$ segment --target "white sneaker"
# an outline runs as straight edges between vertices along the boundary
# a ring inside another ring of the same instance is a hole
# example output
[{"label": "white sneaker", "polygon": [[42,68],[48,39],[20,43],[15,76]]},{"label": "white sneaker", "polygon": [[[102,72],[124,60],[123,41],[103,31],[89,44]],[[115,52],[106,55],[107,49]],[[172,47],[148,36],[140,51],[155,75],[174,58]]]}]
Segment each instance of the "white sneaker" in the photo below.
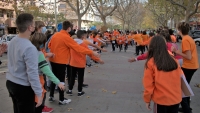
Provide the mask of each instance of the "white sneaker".
[{"label": "white sneaker", "polygon": [[71,102],[71,99],[66,99],[66,97],[63,101],[59,101],[59,105],[63,105],[68,104]]}]

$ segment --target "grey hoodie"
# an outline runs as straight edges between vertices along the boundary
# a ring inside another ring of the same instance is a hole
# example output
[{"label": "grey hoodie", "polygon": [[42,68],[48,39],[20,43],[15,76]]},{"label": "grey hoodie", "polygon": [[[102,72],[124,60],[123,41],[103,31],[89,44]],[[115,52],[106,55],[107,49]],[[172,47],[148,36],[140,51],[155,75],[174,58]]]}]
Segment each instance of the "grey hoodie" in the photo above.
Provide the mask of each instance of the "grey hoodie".
[{"label": "grey hoodie", "polygon": [[16,36],[16,37],[12,39],[8,46],[8,70],[6,74],[6,78],[10,81],[23,86],[31,86],[34,92],[37,96],[42,96],[42,88],[39,80],[38,71],[38,52],[35,46],[27,39]]}]

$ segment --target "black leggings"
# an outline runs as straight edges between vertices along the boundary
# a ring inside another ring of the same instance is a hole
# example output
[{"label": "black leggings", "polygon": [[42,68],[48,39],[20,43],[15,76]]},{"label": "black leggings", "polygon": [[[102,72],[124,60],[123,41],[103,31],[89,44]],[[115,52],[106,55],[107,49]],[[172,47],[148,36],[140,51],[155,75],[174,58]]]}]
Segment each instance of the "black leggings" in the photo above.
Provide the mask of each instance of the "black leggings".
[{"label": "black leggings", "polygon": [[[52,71],[56,77],[61,81],[59,82],[65,82],[65,76],[66,64],[60,64],[51,62],[52,70]],[[54,93],[55,87],[56,85],[53,83],[51,83],[50,90],[50,97],[54,97]],[[60,90],[60,88],[58,88],[59,90],[59,100],[62,101],[64,100],[64,91]]]},{"label": "black leggings", "polygon": [[69,65],[67,65],[67,75],[68,85],[69,87],[71,76],[71,66]]},{"label": "black leggings", "polygon": [[154,105],[156,112],[157,113],[178,113],[179,104],[168,106],[163,105],[155,104],[155,107]]},{"label": "black leggings", "polygon": [[[184,97],[186,98],[182,98],[181,105],[184,113],[190,113],[191,112],[190,103],[190,97]],[[196,71],[198,69],[187,69],[182,67],[182,69],[188,83],[189,84],[192,78],[192,77]]]},{"label": "black leggings", "polygon": [[115,51],[115,43],[112,43],[112,51]]},{"label": "black leggings", "polygon": [[[35,109],[35,113],[42,113],[42,109],[45,107],[42,105],[41,105]],[[37,104],[36,102],[35,105]]]},{"label": "black leggings", "polygon": [[69,90],[72,90],[75,82],[75,78],[78,73],[78,92],[82,92],[82,87],[84,79],[84,72],[85,68],[79,68],[71,66],[71,71],[72,73],[70,78],[72,79],[70,79]]},{"label": "black leggings", "polygon": [[119,46],[119,51],[123,50],[122,49],[122,44],[117,45]]},{"label": "black leggings", "polygon": [[140,50],[142,55],[144,53],[143,49],[144,51],[144,46],[136,46],[136,54],[139,55]]},{"label": "black leggings", "polygon": [[125,52],[128,48],[128,43],[125,43],[124,48]]}]

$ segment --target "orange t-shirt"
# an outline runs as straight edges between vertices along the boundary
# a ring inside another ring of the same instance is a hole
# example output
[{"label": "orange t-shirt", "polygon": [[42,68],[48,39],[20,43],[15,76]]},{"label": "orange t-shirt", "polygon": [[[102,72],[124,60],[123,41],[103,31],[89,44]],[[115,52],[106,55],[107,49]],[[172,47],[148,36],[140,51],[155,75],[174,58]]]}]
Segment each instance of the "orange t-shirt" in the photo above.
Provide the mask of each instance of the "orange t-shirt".
[{"label": "orange t-shirt", "polygon": [[116,37],[114,36],[113,35],[111,39],[112,41],[116,40]]},{"label": "orange t-shirt", "polygon": [[[70,66],[81,68],[85,68],[86,64],[86,55],[82,53],[79,53],[72,49],[70,49],[70,55],[71,57],[70,62]],[[88,46],[89,45],[87,45],[82,41],[79,39],[79,41],[81,41],[79,45],[87,49],[89,49]],[[90,56],[93,60],[97,61],[101,60],[99,58],[94,56],[95,55],[87,55]]]},{"label": "orange t-shirt", "polygon": [[170,35],[171,39],[173,43],[176,43],[176,37],[174,35]]},{"label": "orange t-shirt", "polygon": [[196,45],[193,39],[188,35],[184,36],[182,38],[182,52],[184,53],[189,50],[190,51],[191,51],[192,58],[193,59],[189,60],[183,57],[183,63],[182,67],[184,68],[191,69],[197,69],[199,68],[198,57],[196,46]]},{"label": "orange t-shirt", "polygon": [[114,32],[113,30],[113,36],[118,36],[120,33],[119,32],[115,30]]},{"label": "orange t-shirt", "polygon": [[135,34],[133,39],[134,39],[135,42],[137,42],[137,45],[142,45],[143,41],[142,39],[141,34]]},{"label": "orange t-shirt", "polygon": [[128,40],[132,40],[132,38],[133,36],[129,34],[128,36]]},{"label": "orange t-shirt", "polygon": [[143,40],[143,42],[148,41],[149,37],[148,35],[143,35],[141,36]]},{"label": "orange t-shirt", "polygon": [[149,45],[153,37],[150,37],[147,41],[143,42],[142,45]]},{"label": "orange t-shirt", "polygon": [[83,39],[83,43],[85,43],[87,45],[91,44],[91,42],[85,39]]},{"label": "orange t-shirt", "polygon": [[[143,81],[144,89],[143,97],[145,102],[148,103],[152,100],[156,103],[162,105],[167,105],[165,106],[174,105],[180,103],[182,99],[181,80],[181,75],[183,75],[183,73],[180,66],[175,70],[168,72],[161,71],[157,70],[157,66],[155,65],[154,60],[152,57],[147,63],[148,68],[145,68],[144,73]],[[178,62],[177,63],[178,65]]]},{"label": "orange t-shirt", "polygon": [[119,36],[121,37],[117,38],[117,43],[119,44],[123,44],[123,36]]},{"label": "orange t-shirt", "polygon": [[61,30],[61,31],[54,34],[51,39],[48,45],[49,49],[50,47],[50,52],[55,54],[56,55],[52,58],[49,58],[50,61],[55,63],[64,64],[68,64],[70,59],[70,49],[72,49],[76,51],[77,52],[79,52],[85,54],[91,54],[89,55],[93,54],[93,51],[92,51],[81,46],[76,43],[65,30]]},{"label": "orange t-shirt", "polygon": [[106,32],[105,31],[104,36],[108,38],[110,34]]}]

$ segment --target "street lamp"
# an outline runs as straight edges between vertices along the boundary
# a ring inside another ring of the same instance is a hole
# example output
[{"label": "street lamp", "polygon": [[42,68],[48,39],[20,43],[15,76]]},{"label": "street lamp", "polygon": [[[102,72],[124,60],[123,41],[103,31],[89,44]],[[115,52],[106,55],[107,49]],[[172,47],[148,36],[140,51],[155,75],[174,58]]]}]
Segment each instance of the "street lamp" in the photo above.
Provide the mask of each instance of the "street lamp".
[{"label": "street lamp", "polygon": [[56,4],[56,0],[54,0],[55,9],[54,7],[55,11],[54,9],[55,15],[55,27],[57,31],[57,11],[56,7],[57,9]]}]

